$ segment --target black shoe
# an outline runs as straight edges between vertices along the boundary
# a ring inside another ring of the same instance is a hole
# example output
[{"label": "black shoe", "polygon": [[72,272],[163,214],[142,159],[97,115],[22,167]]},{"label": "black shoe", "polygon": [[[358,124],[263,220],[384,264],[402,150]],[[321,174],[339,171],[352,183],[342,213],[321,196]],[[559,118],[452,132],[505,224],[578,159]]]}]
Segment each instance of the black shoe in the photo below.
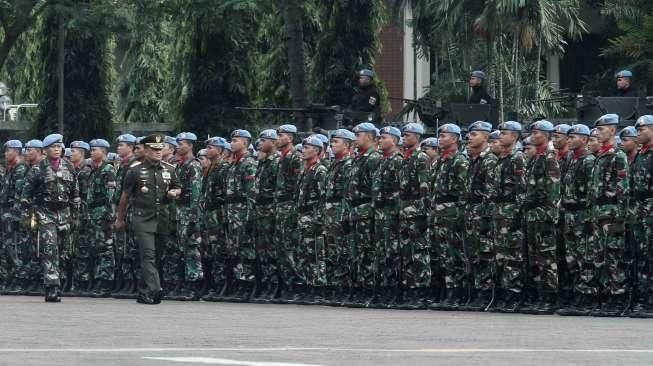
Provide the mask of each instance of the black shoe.
[{"label": "black shoe", "polygon": [[524,296],[523,292],[518,293],[513,291],[506,291],[505,299],[502,306],[497,310],[502,313],[515,313],[519,312],[523,306],[523,296]]},{"label": "black shoe", "polygon": [[179,300],[183,290],[183,282],[181,281],[175,281],[175,283],[172,289],[165,294],[164,299],[167,300]]},{"label": "black shoe", "polygon": [[590,315],[598,317],[620,317],[625,309],[624,298],[622,295],[609,295],[607,300],[600,309],[593,312],[592,311]]},{"label": "black shoe", "polygon": [[533,310],[532,314],[537,315],[549,315],[553,314],[558,309],[557,300],[557,295],[553,294],[542,295],[542,300],[537,306],[532,309]]},{"label": "black shoe", "polygon": [[46,288],[45,301],[46,302],[61,302],[61,300],[60,295],[61,297],[60,291],[58,286],[51,286]]},{"label": "black shoe", "polygon": [[634,305],[632,307],[630,313],[627,315],[632,318],[653,318],[653,295],[649,295],[646,299],[642,297],[637,298]]},{"label": "black shoe", "polygon": [[179,299],[182,301],[199,301],[200,297],[200,289],[202,285],[202,281],[196,281],[194,282],[190,282],[186,284],[185,288],[181,294]]},{"label": "black shoe", "polygon": [[160,303],[160,299],[158,303],[150,294],[146,293],[140,293],[137,298],[137,303],[145,304],[150,305],[156,304]]},{"label": "black shoe", "polygon": [[464,305],[459,307],[459,310],[464,311],[484,311],[489,304],[491,300],[492,296],[492,290],[478,290],[475,294],[471,301]]},{"label": "black shoe", "polygon": [[96,285],[92,292],[91,297],[96,298],[107,298],[111,296],[112,285],[110,280],[98,280]]}]

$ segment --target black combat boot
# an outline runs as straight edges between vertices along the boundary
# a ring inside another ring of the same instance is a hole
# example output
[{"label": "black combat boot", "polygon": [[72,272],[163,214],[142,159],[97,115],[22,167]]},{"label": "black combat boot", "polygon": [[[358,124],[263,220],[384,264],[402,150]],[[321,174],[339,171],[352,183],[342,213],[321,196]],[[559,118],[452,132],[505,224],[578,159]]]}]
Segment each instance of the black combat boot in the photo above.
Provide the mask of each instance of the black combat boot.
[{"label": "black combat boot", "polygon": [[538,305],[535,309],[534,307],[532,314],[537,315],[550,315],[554,313],[558,309],[557,298],[557,293],[543,293],[541,296],[542,301]]},{"label": "black combat boot", "polygon": [[61,297],[59,286],[47,286],[46,289],[45,298],[45,302],[59,302],[61,301]]},{"label": "black combat boot", "polygon": [[520,312],[523,305],[524,298],[525,294],[523,292],[505,291],[505,298],[504,305],[498,310],[502,313],[515,313]]},{"label": "black combat boot", "polygon": [[96,285],[93,290],[91,297],[98,298],[107,298],[111,296],[111,291],[113,287],[112,285],[112,281],[108,280],[97,280]]},{"label": "black combat boot", "polygon": [[183,281],[179,280],[175,282],[173,288],[168,292],[167,292],[165,296],[165,300],[179,300],[182,293],[184,289],[183,288]]}]

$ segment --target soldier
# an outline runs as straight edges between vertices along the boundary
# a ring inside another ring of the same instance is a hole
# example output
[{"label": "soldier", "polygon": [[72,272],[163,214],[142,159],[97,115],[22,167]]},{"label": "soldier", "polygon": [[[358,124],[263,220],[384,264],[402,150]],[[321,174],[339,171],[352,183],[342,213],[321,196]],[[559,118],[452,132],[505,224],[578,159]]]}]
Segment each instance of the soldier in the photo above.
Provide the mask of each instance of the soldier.
[{"label": "soldier", "polygon": [[362,69],[359,73],[359,87],[351,102],[350,109],[356,114],[356,118],[364,120],[379,121],[382,119],[381,108],[382,103],[380,95],[377,89],[373,82],[375,75],[374,71],[367,69]]},{"label": "soldier", "polygon": [[146,138],[143,136],[141,136],[136,138],[133,152],[135,160],[142,160],[145,156],[145,150],[144,152],[145,147],[143,143],[142,142],[143,138]]},{"label": "soldier", "polygon": [[142,275],[137,302],[145,304],[158,304],[163,296],[157,262],[161,259],[163,247],[167,242],[165,235],[169,232],[170,200],[176,199],[182,195],[182,191],[176,175],[174,166],[162,160],[162,153],[164,136],[158,135],[150,135],[141,140],[144,147],[142,160],[136,160],[132,162],[124,178],[121,197],[116,212],[115,228],[119,230],[124,228],[127,206],[130,199],[133,212],[132,225],[135,241],[139,250],[140,266]]},{"label": "soldier", "polygon": [[85,198],[88,229],[88,240],[90,244],[90,251],[87,264],[94,282],[94,287],[91,293],[91,297],[109,297],[113,287],[115,257],[114,256],[114,241],[113,224],[115,219],[114,214],[113,198],[116,188],[116,176],[114,167],[106,159],[110,144],[104,139],[95,139],[89,142],[91,149],[92,169],[88,179],[87,193]]},{"label": "soldier", "polygon": [[322,140],[314,135],[307,138],[303,141],[304,154],[303,152],[304,166],[298,182],[299,189],[297,198],[298,228],[300,239],[300,244],[295,252],[295,263],[300,285],[306,287],[304,291],[309,294],[301,301],[307,304],[315,304],[320,302],[324,294],[324,288],[326,284],[324,232],[323,228],[322,215],[326,174],[327,170],[325,166],[320,163],[320,156],[324,146]]},{"label": "soldier", "polygon": [[377,264],[381,277],[374,294],[368,298],[364,306],[369,307],[382,307],[386,306],[393,307],[401,305],[401,287],[402,274],[399,227],[400,196],[400,172],[402,168],[403,158],[397,147],[402,132],[397,128],[388,126],[380,129],[379,147],[382,154],[379,166],[373,177],[372,193],[374,202],[374,242],[379,243],[378,247]]},{"label": "soldier", "polygon": [[494,172],[498,157],[490,151],[488,144],[492,126],[489,122],[477,121],[470,125],[468,129],[468,146],[470,154],[469,172],[466,189],[465,243],[469,257],[472,273],[470,273],[471,296],[468,303],[464,306],[460,306],[460,310],[483,311],[490,304],[495,285],[494,280],[494,248],[492,230],[493,203],[489,195],[492,189],[488,189],[494,182]]},{"label": "soldier", "polygon": [[[115,258],[116,262],[115,289],[111,296],[117,298],[136,297],[138,292],[138,282],[140,275],[138,253],[138,249],[135,244],[131,224],[132,211],[128,205],[126,213],[126,230],[115,232]],[[133,152],[136,141],[136,137],[130,134],[124,134],[117,137],[117,152],[120,160],[118,161],[116,171],[116,190],[114,196],[114,205],[117,205],[122,194],[123,181],[130,164],[134,162],[136,158]]]},{"label": "soldier", "polygon": [[634,162],[638,152],[638,134],[636,129],[632,126],[628,126],[618,132],[618,136],[622,142],[622,149],[628,158],[628,162],[631,167]]},{"label": "soldier", "polygon": [[[565,306],[569,303],[573,285],[572,285],[568,276],[567,263],[565,259],[565,235],[564,237],[565,226],[564,222],[565,216],[565,206],[559,207],[559,216],[557,220],[557,225],[555,229],[556,247],[556,256],[558,261],[557,265],[558,269],[560,305]],[[568,168],[571,163],[573,154],[571,152],[568,145],[568,132],[571,126],[567,124],[559,124],[554,127],[555,129],[552,135],[552,141],[558,163],[559,164],[561,177],[565,177]]]},{"label": "soldier", "polygon": [[178,145],[177,154],[179,161],[175,171],[181,187],[181,194],[175,202],[176,208],[176,234],[178,242],[178,252],[181,256],[179,263],[183,272],[182,278],[184,282],[181,291],[175,299],[191,301],[199,300],[201,283],[204,275],[202,267],[200,248],[201,242],[201,234],[200,230],[201,216],[200,201],[202,194],[202,170],[199,160],[193,156],[193,145],[197,139],[195,134],[188,132],[182,132],[175,137]]},{"label": "soldier", "polygon": [[634,162],[631,166],[631,172],[630,219],[633,223],[633,242],[637,244],[635,259],[636,277],[635,302],[629,317],[640,318],[653,318],[653,268],[651,263],[653,256],[653,153],[651,149],[653,142],[653,115],[644,115],[638,119],[635,125],[638,134],[637,141],[642,147],[636,156]]},{"label": "soldier", "polygon": [[605,114],[594,123],[598,132],[597,137],[601,145],[596,157],[592,177],[592,188],[591,195],[593,224],[595,228],[595,244],[598,248],[601,261],[595,263],[596,269],[599,273],[599,282],[604,301],[601,307],[592,312],[592,316],[620,316],[625,309],[625,303],[627,291],[625,253],[625,228],[626,200],[629,194],[629,183],[628,179],[629,171],[626,154],[614,146],[616,129],[619,122],[619,116],[615,114]]},{"label": "soldier", "polygon": [[463,235],[465,195],[464,195],[469,166],[469,161],[458,148],[461,137],[461,129],[455,124],[443,124],[438,131],[441,157],[434,169],[432,181],[429,226],[430,234],[431,282],[434,286],[441,286],[446,292],[435,302],[429,305],[429,309],[440,310],[453,310],[468,300],[468,293],[464,288],[470,284],[465,280],[469,274],[469,260],[464,249]]},{"label": "soldier", "polygon": [[527,163],[528,162],[534,157],[536,153],[536,149],[534,145],[530,136],[528,136],[523,140],[522,144],[524,155],[526,159]]},{"label": "soldier", "polygon": [[472,92],[468,100],[468,104],[493,104],[494,102],[493,98],[489,94],[486,89],[484,85],[484,80],[486,79],[486,75],[483,71],[477,70],[470,73],[469,85]]},{"label": "soldier", "polygon": [[350,262],[350,256],[348,242],[348,237],[350,230],[348,217],[349,213],[349,208],[345,199],[344,199],[352,165],[351,148],[355,136],[351,131],[344,129],[338,129],[331,134],[331,147],[335,157],[326,174],[324,200],[324,223],[326,256],[325,260],[327,281],[327,298],[334,305],[340,304],[344,299],[343,289],[351,287]]},{"label": "soldier", "polygon": [[488,141],[490,151],[496,156],[499,157],[499,156],[503,151],[503,149],[500,141],[501,135],[501,134],[500,130],[495,130],[490,133],[489,138],[489,143]]},{"label": "soldier", "polygon": [[5,157],[6,171],[2,185],[2,191],[0,197],[0,205],[2,209],[2,224],[4,236],[1,246],[3,247],[2,254],[6,259],[8,274],[8,284],[3,294],[21,295],[29,283],[26,269],[27,261],[28,229],[20,227],[20,195],[22,191],[28,167],[20,156],[23,146],[19,140],[10,140],[5,143]]},{"label": "soldier", "polygon": [[350,207],[350,217],[352,233],[350,239],[350,252],[352,256],[352,288],[350,292],[351,306],[363,306],[372,295],[373,289],[377,286],[380,276],[378,272],[377,259],[379,248],[378,244],[373,242],[374,216],[372,190],[373,175],[378,168],[380,160],[380,154],[376,151],[378,131],[372,123],[366,122],[357,125],[354,129],[358,149],[358,153],[353,162],[349,183],[346,195],[347,203]]},{"label": "soldier", "polygon": [[[403,303],[401,308],[414,309],[424,308],[426,299],[431,295],[438,295],[441,289],[436,287],[434,291],[428,291],[431,284],[431,271],[428,241],[425,234],[427,229],[427,219],[426,210],[429,190],[430,166],[430,158],[419,148],[421,137],[425,133],[423,125],[416,123],[409,123],[404,126],[402,131],[404,152],[399,175],[399,252],[392,246],[390,252],[385,251],[385,257],[386,263],[399,261],[401,287],[405,292],[402,296]],[[394,263],[389,267],[394,268]]]},{"label": "soldier", "polygon": [[178,163],[178,159],[176,155],[179,144],[176,138],[171,136],[165,136],[165,140],[164,147],[162,151],[162,156],[165,161],[175,165]]},{"label": "soldier", "polygon": [[637,97],[638,95],[637,91],[632,87],[632,83],[633,73],[629,70],[622,70],[615,75],[616,81],[616,87],[615,96],[620,97]]},{"label": "soldier", "polygon": [[588,151],[592,154],[596,156],[601,146],[601,145],[598,140],[598,131],[595,127],[590,130],[590,137],[588,143]]},{"label": "soldier", "polygon": [[439,158],[438,139],[432,137],[423,140],[420,145],[423,151],[426,153],[430,160],[430,166],[433,167],[435,166]]},{"label": "soldier", "polygon": [[256,257],[253,230],[253,225],[255,197],[255,185],[257,162],[247,150],[251,140],[251,135],[247,130],[238,129],[231,132],[231,147],[233,151],[232,163],[225,177],[225,195],[227,230],[228,255],[231,271],[229,280],[234,289],[234,295],[229,300],[245,302],[249,300],[254,289],[254,273]]},{"label": "soldier", "polygon": [[[29,285],[25,292],[28,295],[35,295],[33,296],[43,295],[42,274],[39,258],[39,247],[38,233],[35,227],[31,227],[31,222],[36,223],[34,219],[30,221],[30,230],[25,234],[28,236],[27,241],[28,248],[25,254],[27,255],[26,260],[27,265],[25,268],[26,272],[26,277],[29,278]],[[43,158],[43,148],[42,141],[38,140],[30,140],[25,145],[26,152],[25,155],[28,168],[25,179],[34,174],[38,171],[38,165]],[[18,198],[20,202],[20,194]]]},{"label": "soldier", "polygon": [[489,306],[488,311],[512,313],[517,311],[521,305],[523,299],[524,283],[524,271],[525,264],[522,246],[524,239],[524,233],[522,228],[521,207],[525,186],[524,177],[526,161],[522,152],[515,148],[522,131],[522,126],[518,122],[508,121],[497,126],[500,133],[497,150],[498,159],[494,171],[494,182],[490,184],[489,200],[494,204],[492,218],[494,237],[494,252],[495,256],[494,265],[494,302]]},{"label": "soldier", "polygon": [[596,248],[590,241],[592,230],[589,194],[591,187],[591,179],[594,162],[594,157],[587,149],[587,144],[590,134],[590,129],[586,126],[579,123],[570,127],[568,134],[569,145],[572,151],[572,159],[562,180],[561,187],[562,206],[564,210],[563,229],[565,244],[565,252],[563,253],[568,271],[569,284],[571,292],[568,303],[556,312],[560,315],[588,315],[598,303],[598,292],[596,272],[593,271],[595,262],[600,260],[597,256]]},{"label": "soldier", "polygon": [[276,210],[275,215],[276,216],[274,241],[278,256],[277,260],[279,281],[281,287],[277,296],[280,302],[285,302],[297,297],[293,287],[295,280],[294,257],[293,253],[298,244],[296,200],[297,184],[301,166],[300,156],[293,145],[293,141],[297,132],[296,126],[288,124],[277,127],[278,138],[276,142],[280,153],[279,170],[277,177],[275,197]]},{"label": "soldier", "polygon": [[66,241],[66,237],[69,233],[71,221],[70,210],[71,206],[80,206],[79,188],[75,179],[73,165],[61,158],[63,142],[63,135],[53,134],[45,137],[43,141],[43,146],[46,150],[47,158],[40,162],[38,172],[27,179],[21,195],[21,206],[24,224],[31,219],[29,215],[30,210],[34,209],[39,229],[39,240],[42,253],[40,253],[42,266],[44,274],[44,284],[46,288],[45,302],[60,302],[60,285],[59,249]]},{"label": "soldier", "polygon": [[277,130],[269,129],[261,132],[259,136],[260,141],[259,148],[261,156],[258,162],[255,184],[255,204],[253,216],[256,221],[255,232],[256,263],[255,268],[255,287],[252,291],[252,299],[264,302],[270,302],[279,289],[276,260],[277,259],[276,248],[269,238],[274,238],[275,220],[275,210],[274,197],[279,166],[279,156],[276,145],[278,138]]}]

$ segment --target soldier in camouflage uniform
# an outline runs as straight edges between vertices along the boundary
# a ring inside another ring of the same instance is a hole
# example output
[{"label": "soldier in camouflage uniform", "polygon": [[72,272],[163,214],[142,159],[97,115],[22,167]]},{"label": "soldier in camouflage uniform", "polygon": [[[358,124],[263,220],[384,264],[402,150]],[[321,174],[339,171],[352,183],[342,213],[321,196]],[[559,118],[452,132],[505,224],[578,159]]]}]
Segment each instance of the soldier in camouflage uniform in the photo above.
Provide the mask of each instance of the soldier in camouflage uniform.
[{"label": "soldier in camouflage uniform", "polygon": [[596,156],[601,145],[598,140],[598,129],[594,128],[593,127],[590,131],[590,137],[588,143],[588,151],[595,156]]},{"label": "soldier in camouflage uniform", "polygon": [[494,207],[492,218],[494,241],[494,282],[495,288],[494,301],[489,308],[490,311],[512,313],[516,312],[521,304],[524,287],[524,269],[525,265],[522,249],[522,244],[524,240],[524,233],[522,229],[521,208],[525,186],[524,177],[526,162],[523,153],[515,148],[522,130],[522,125],[514,121],[508,121],[499,125],[500,136],[497,142],[498,148],[498,157],[493,175],[495,181],[489,185],[489,201],[493,203]]},{"label": "soldier in camouflage uniform", "polygon": [[532,284],[535,291],[534,303],[522,311],[534,314],[550,314],[557,310],[558,274],[555,238],[553,229],[558,220],[560,195],[560,168],[554,152],[548,149],[549,139],[554,130],[552,123],[541,119],[531,125],[531,137],[535,150],[535,154],[528,163],[525,176],[526,187],[525,191],[524,214],[526,222],[526,237],[528,245],[527,276],[528,284]]},{"label": "soldier in camouflage uniform", "polygon": [[301,160],[293,145],[293,140],[298,131],[295,125],[285,124],[277,128],[278,137],[277,144],[280,153],[279,170],[277,177],[275,197],[276,210],[275,215],[276,216],[274,241],[278,256],[277,261],[279,276],[280,290],[278,294],[279,302],[284,302],[296,296],[293,286],[295,280],[294,251],[298,244],[297,227],[297,216],[296,205],[297,183],[301,167]]},{"label": "soldier in camouflage uniform", "polygon": [[[167,241],[161,263],[162,280],[165,294],[167,299],[182,299],[186,294],[182,293],[184,285],[184,271],[181,259],[183,255],[177,236],[176,203],[174,200],[169,200],[168,209],[171,214],[168,221],[169,227],[166,235],[162,235]],[[179,160],[175,154],[178,144],[176,138],[171,136],[164,136],[163,150],[161,148],[162,157],[162,161],[172,165],[177,168]],[[134,151],[136,158],[142,161],[142,156],[139,158],[139,150],[141,155],[143,152],[143,145],[138,143],[138,138]]]},{"label": "soldier in camouflage uniform", "polygon": [[471,124],[468,130],[468,146],[470,154],[470,163],[466,191],[465,242],[470,257],[472,273],[471,296],[469,303],[464,306],[460,306],[460,310],[483,311],[491,301],[495,285],[494,264],[495,260],[492,227],[493,203],[490,199],[491,186],[494,182],[494,171],[498,158],[488,147],[489,136],[492,131],[492,125],[487,122],[478,121]]},{"label": "soldier in camouflage uniform", "polygon": [[405,292],[402,298],[404,302],[400,307],[410,309],[424,308],[427,297],[434,296],[439,296],[440,288],[435,288],[435,291],[428,291],[431,284],[431,268],[428,239],[425,234],[427,230],[427,221],[426,206],[428,199],[430,179],[430,161],[428,156],[419,148],[421,136],[425,133],[424,128],[420,123],[408,123],[403,128],[403,155],[402,168],[399,173],[399,253],[386,253],[386,262],[389,257],[399,255],[401,266],[401,285]]},{"label": "soldier in camouflage uniform", "polygon": [[402,265],[400,250],[399,219],[400,203],[399,199],[400,189],[400,172],[402,168],[403,159],[397,147],[402,132],[394,127],[383,127],[380,132],[379,146],[382,154],[379,166],[374,175],[372,189],[374,204],[374,241],[379,244],[378,265],[382,276],[381,291],[375,295],[380,297],[370,298],[365,305],[370,306],[380,305],[395,306],[401,304],[400,296],[402,275]]},{"label": "soldier in camouflage uniform", "polygon": [[226,300],[241,301],[248,301],[254,288],[254,275],[256,255],[253,231],[255,188],[257,162],[247,150],[251,140],[251,134],[245,130],[234,130],[231,135],[231,147],[233,151],[232,163],[225,177],[225,193],[228,253],[229,263],[232,270],[229,281],[235,286],[234,295]]},{"label": "soldier in camouflage uniform", "polygon": [[571,289],[570,303],[558,310],[558,315],[588,315],[598,302],[598,285],[596,273],[594,269],[594,262],[599,260],[596,249],[589,240],[592,234],[592,222],[589,200],[589,192],[591,188],[591,179],[594,162],[594,156],[586,149],[591,129],[579,123],[570,127],[568,134],[569,145],[572,151],[572,158],[561,181],[561,205],[564,210],[564,230],[565,250],[563,254],[568,272]]},{"label": "soldier in camouflage uniform", "polygon": [[91,296],[96,297],[106,297],[110,296],[113,284],[115,259],[114,254],[114,234],[113,225],[115,218],[113,201],[116,188],[116,175],[114,167],[106,159],[110,144],[104,139],[95,139],[89,142],[91,149],[91,173],[88,180],[87,194],[85,198],[88,227],[88,236],[91,252],[88,258],[88,265],[95,284]]},{"label": "soldier in camouflage uniform", "polygon": [[255,228],[256,266],[255,271],[256,277],[255,288],[252,292],[252,297],[259,301],[267,302],[271,301],[278,289],[277,267],[276,262],[277,257],[276,248],[270,238],[274,238],[275,220],[275,210],[274,197],[279,166],[279,157],[276,146],[278,135],[276,130],[263,130],[259,136],[260,140],[259,148],[260,158],[258,162],[255,185],[255,199],[254,218],[256,222]]},{"label": "soldier in camouflage uniform", "polygon": [[[46,302],[60,302],[59,249],[65,241],[70,229],[70,207],[80,204],[79,190],[75,178],[72,164],[61,158],[63,141],[63,136],[56,134],[46,136],[42,143],[46,150],[47,158],[40,162],[38,173],[30,176],[26,181],[21,197],[21,208],[24,215],[34,209],[39,227],[42,265],[46,290],[45,298]],[[31,218],[27,215],[23,219],[28,220]],[[32,201],[32,197],[37,198]]]},{"label": "soldier in camouflage uniform", "polygon": [[439,153],[438,142],[437,138],[432,137],[425,139],[421,142],[421,149],[426,153],[430,160],[430,166],[433,167],[435,166],[439,157]]},{"label": "soldier in camouflage uniform", "polygon": [[632,126],[628,126],[619,131],[618,136],[622,142],[621,147],[624,152],[627,156],[629,164],[631,167],[634,162],[638,152],[638,144],[639,146],[637,130]]},{"label": "soldier in camouflage uniform", "polygon": [[299,187],[297,200],[298,226],[300,243],[295,252],[295,263],[300,285],[306,287],[307,296],[301,300],[303,303],[310,304],[318,303],[322,300],[326,283],[325,260],[325,247],[322,214],[327,168],[319,162],[324,145],[321,139],[314,135],[305,139],[303,143],[304,153],[303,151],[304,166],[298,182]]},{"label": "soldier in camouflage uniform", "polygon": [[28,167],[20,156],[23,145],[19,140],[9,140],[4,145],[5,149],[6,171],[2,185],[2,190],[0,196],[0,205],[2,209],[2,226],[3,230],[2,251],[0,255],[6,257],[8,284],[4,294],[21,294],[27,286],[29,280],[26,269],[28,261],[28,231],[20,226],[20,212],[19,203]]},{"label": "soldier in camouflage uniform", "polygon": [[596,316],[620,316],[624,309],[628,288],[626,279],[625,240],[625,228],[626,200],[629,194],[629,169],[626,154],[615,147],[615,139],[616,127],[619,122],[619,116],[615,114],[608,114],[601,117],[594,123],[598,131],[597,138],[602,145],[597,154],[592,176],[591,188],[592,215],[595,230],[594,239],[601,260],[594,263],[598,272],[600,288],[605,301],[600,308],[596,309],[590,314]]},{"label": "soldier in camouflage uniform", "polygon": [[638,119],[635,125],[638,134],[637,142],[643,146],[637,154],[631,167],[631,189],[629,218],[633,224],[633,241],[637,244],[635,260],[636,266],[636,277],[635,301],[630,316],[638,318],[653,318],[653,189],[653,152],[651,148],[653,144],[653,115],[644,115]]},{"label": "soldier in camouflage uniform", "polygon": [[[565,206],[559,207],[559,215],[554,233],[556,240],[556,252],[558,271],[559,293],[559,298],[562,306],[567,305],[571,300],[571,295],[573,286],[568,275],[567,263],[565,259],[565,238],[564,234],[565,228]],[[552,136],[552,141],[560,169],[561,178],[565,176],[572,159],[572,154],[568,145],[568,132],[571,126],[563,123],[555,126]]]},{"label": "soldier in camouflage uniform", "polygon": [[470,263],[463,243],[464,226],[463,213],[465,202],[464,194],[469,167],[469,161],[457,147],[461,137],[461,131],[459,127],[453,124],[444,124],[439,129],[439,145],[441,149],[441,156],[433,171],[431,194],[429,226],[430,233],[431,283],[435,285],[439,284],[445,290],[445,294],[437,301],[429,305],[429,309],[440,310],[449,310],[456,309],[468,300],[468,292],[465,288],[469,286]]},{"label": "soldier in camouflage uniform", "polygon": [[342,290],[351,287],[350,266],[350,256],[348,242],[348,236],[350,231],[348,218],[349,212],[347,202],[344,198],[352,165],[351,146],[355,136],[352,132],[344,129],[338,129],[331,134],[331,147],[335,155],[335,159],[328,169],[325,180],[324,207],[324,224],[326,253],[327,297],[334,305],[344,300]]},{"label": "soldier in camouflage uniform", "polygon": [[200,229],[201,217],[200,201],[202,194],[202,172],[200,162],[193,156],[193,145],[197,139],[194,133],[182,132],[176,138],[178,145],[178,154],[179,162],[176,168],[176,173],[180,183],[182,191],[180,196],[176,201],[176,212],[177,238],[182,255],[181,260],[183,271],[184,285],[177,299],[182,300],[199,300],[201,283],[204,275],[202,267],[200,248],[202,238]]},{"label": "soldier in camouflage uniform", "polygon": [[[26,275],[29,279],[29,285],[25,292],[29,295],[42,295],[43,289],[41,263],[39,262],[38,239],[38,234],[35,227],[31,227],[30,221],[30,229],[26,234],[28,237],[27,241],[28,249],[26,252],[27,258]],[[25,156],[28,169],[25,179],[34,174],[38,171],[38,165],[43,158],[42,140],[30,140],[25,145],[26,151]],[[18,198],[20,202],[20,194]]]},{"label": "soldier in camouflage uniform", "polygon": [[350,252],[352,256],[352,291],[351,306],[362,306],[373,296],[372,292],[381,280],[377,264],[380,249],[380,244],[373,242],[374,215],[372,191],[372,181],[374,174],[378,168],[380,160],[380,155],[376,150],[376,140],[379,132],[372,123],[366,122],[358,125],[353,129],[357,139],[358,154],[353,161],[349,184],[346,195],[347,202],[350,207],[350,219],[352,227],[352,232],[350,238]]}]

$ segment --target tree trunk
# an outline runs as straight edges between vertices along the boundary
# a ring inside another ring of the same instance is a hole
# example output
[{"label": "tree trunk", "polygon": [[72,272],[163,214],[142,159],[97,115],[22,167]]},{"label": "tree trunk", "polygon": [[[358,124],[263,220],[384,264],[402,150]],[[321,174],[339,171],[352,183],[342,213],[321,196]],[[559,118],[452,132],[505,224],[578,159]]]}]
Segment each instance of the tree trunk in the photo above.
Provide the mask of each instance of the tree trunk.
[{"label": "tree trunk", "polygon": [[18,38],[18,34],[12,32],[6,34],[4,39],[0,47],[0,70],[2,69],[9,55],[10,51],[16,42]]},{"label": "tree trunk", "polygon": [[499,48],[498,57],[499,63],[498,61],[499,67],[499,103],[500,111],[499,109],[500,114],[499,119],[500,119],[500,123],[504,121],[504,105],[503,82],[503,76],[504,62],[503,55],[504,51],[503,46],[503,36],[502,32],[499,32]]},{"label": "tree trunk", "polygon": [[[302,8],[296,0],[286,1],[283,13],[285,28],[287,35],[288,62],[290,78],[290,92],[294,108],[303,108],[307,106],[305,72],[305,62],[303,41],[303,19]],[[313,127],[309,123],[306,117],[303,113],[297,113],[296,116],[300,129],[307,131]]]},{"label": "tree trunk", "polygon": [[521,86],[520,63],[520,55],[519,44],[518,39],[516,34],[513,42],[513,51],[515,60],[514,61],[515,85],[515,103],[514,107],[515,109],[515,113],[519,116],[520,107],[521,103]]}]

